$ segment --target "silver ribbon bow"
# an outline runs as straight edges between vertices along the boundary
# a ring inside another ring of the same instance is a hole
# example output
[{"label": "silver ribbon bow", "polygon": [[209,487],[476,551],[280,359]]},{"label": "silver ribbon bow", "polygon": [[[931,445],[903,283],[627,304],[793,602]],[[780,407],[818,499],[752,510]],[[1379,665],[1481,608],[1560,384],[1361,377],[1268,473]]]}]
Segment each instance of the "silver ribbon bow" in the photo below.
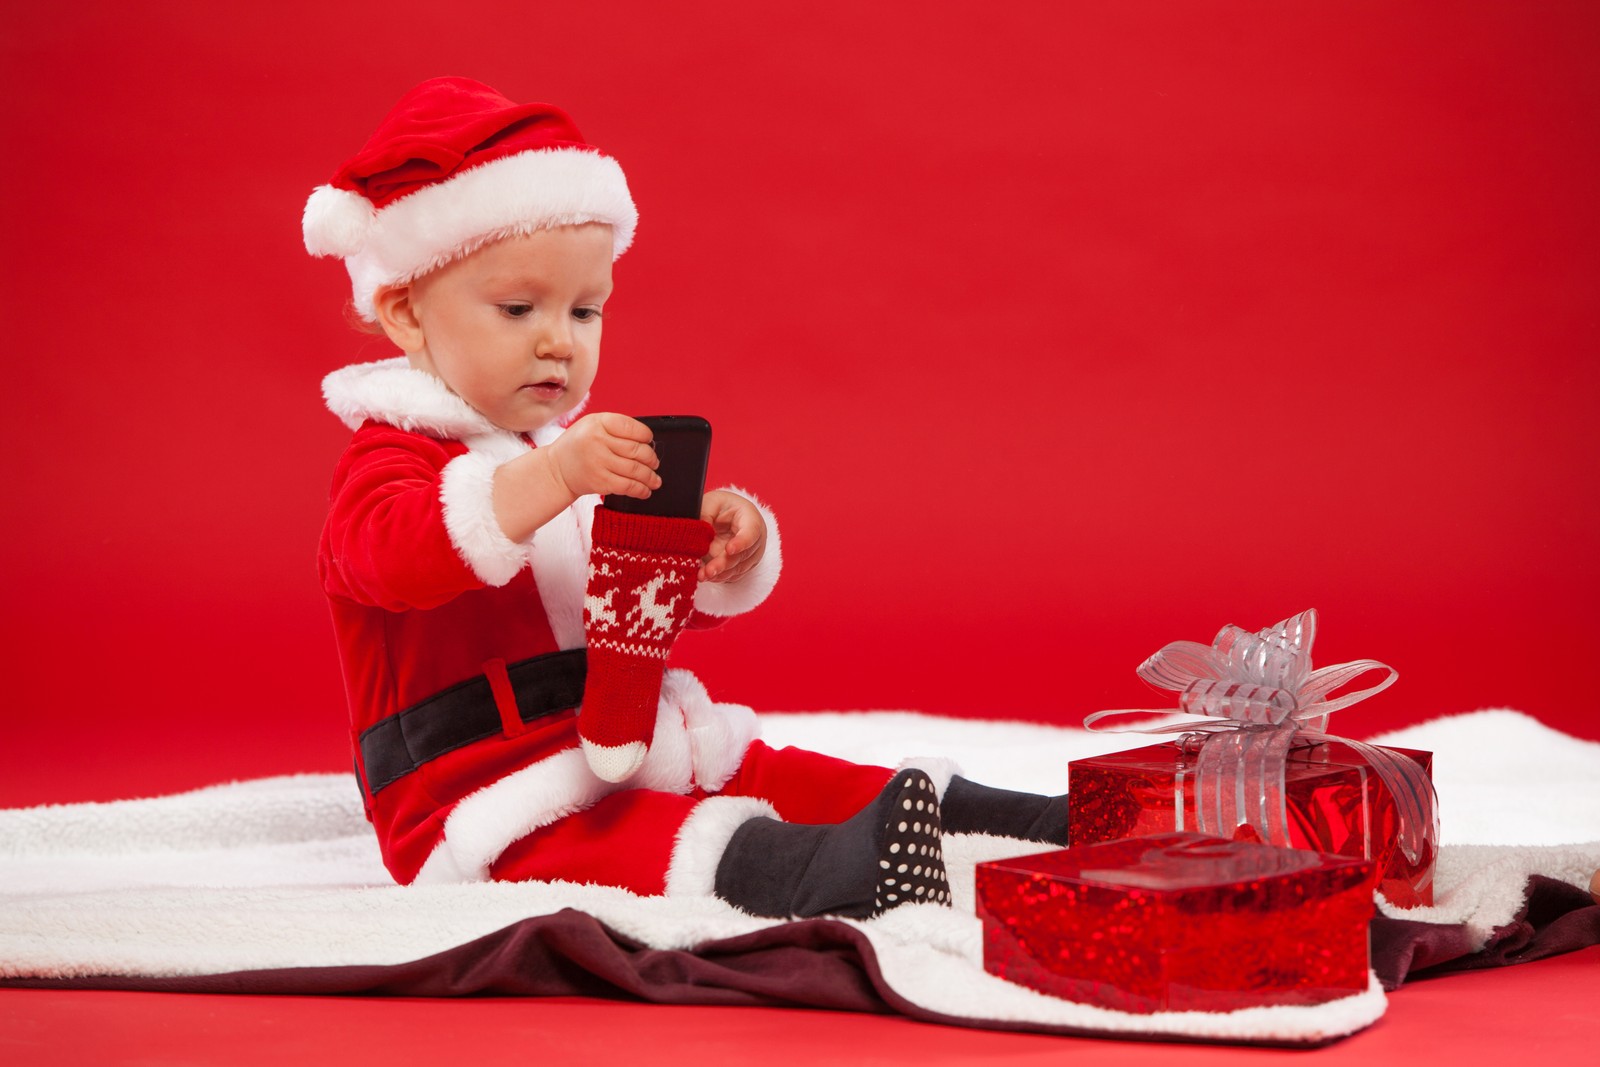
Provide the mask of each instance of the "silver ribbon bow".
[{"label": "silver ribbon bow", "polygon": [[[1268,844],[1289,845],[1285,779],[1289,747],[1337,741],[1360,753],[1392,796],[1398,819],[1398,842],[1408,861],[1415,864],[1438,835],[1433,783],[1417,763],[1386,749],[1325,733],[1330,714],[1384,690],[1396,680],[1398,671],[1376,660],[1363,659],[1312,670],[1310,653],[1316,630],[1316,611],[1310,609],[1256,634],[1231,625],[1223,627],[1210,647],[1193,641],[1172,642],[1145,661],[1137,673],[1154,686],[1178,692],[1180,712],[1206,717],[1202,720],[1131,730],[1140,733],[1183,733],[1199,740],[1195,787],[1197,829],[1228,838],[1241,826],[1249,826]],[[1083,722],[1092,731],[1098,721],[1115,716],[1170,714],[1172,709],[1117,709],[1092,713]],[[1379,683],[1335,697],[1333,692],[1374,670],[1387,672]]]}]

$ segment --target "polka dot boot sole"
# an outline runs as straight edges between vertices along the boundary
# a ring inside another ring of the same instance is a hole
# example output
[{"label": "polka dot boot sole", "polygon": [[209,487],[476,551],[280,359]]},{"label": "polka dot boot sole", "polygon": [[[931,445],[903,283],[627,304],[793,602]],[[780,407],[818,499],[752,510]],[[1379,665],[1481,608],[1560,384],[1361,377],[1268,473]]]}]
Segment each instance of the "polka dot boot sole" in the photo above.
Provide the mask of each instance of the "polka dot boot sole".
[{"label": "polka dot boot sole", "polygon": [[908,770],[898,775],[891,784],[893,798],[878,860],[879,871],[872,912],[874,916],[902,904],[930,902],[949,905],[949,886],[941,848],[942,822],[937,791],[928,774],[918,770]]}]

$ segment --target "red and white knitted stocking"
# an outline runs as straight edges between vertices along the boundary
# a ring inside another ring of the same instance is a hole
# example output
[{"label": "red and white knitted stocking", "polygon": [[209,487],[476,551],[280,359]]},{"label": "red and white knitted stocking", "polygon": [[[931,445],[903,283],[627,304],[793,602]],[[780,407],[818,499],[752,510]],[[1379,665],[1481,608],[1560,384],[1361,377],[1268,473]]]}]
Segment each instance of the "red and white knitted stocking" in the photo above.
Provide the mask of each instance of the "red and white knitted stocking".
[{"label": "red and white knitted stocking", "polygon": [[698,567],[715,533],[710,525],[698,519],[621,513],[602,506],[595,509],[584,613],[589,669],[577,727],[586,759],[597,776],[616,783],[630,777],[643,763],[652,737],[665,663],[672,644],[692,614]]}]

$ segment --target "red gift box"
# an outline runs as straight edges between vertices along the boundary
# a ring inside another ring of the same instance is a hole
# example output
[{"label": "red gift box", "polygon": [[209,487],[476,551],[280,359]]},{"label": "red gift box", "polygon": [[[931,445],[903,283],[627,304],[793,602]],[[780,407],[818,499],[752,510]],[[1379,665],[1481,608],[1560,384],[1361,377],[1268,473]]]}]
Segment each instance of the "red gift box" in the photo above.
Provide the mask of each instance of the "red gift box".
[{"label": "red gift box", "polygon": [[[1342,741],[1332,741],[1289,749],[1283,783],[1289,846],[1373,862],[1375,886],[1397,907],[1432,905],[1435,852],[1432,841],[1426,841],[1413,859],[1399,845],[1399,813],[1389,791],[1361,753]],[[1069,767],[1070,843],[1075,846],[1145,835],[1196,829],[1196,755],[1176,741],[1070,762]],[[1415,762],[1431,778],[1432,752],[1391,748],[1387,750]],[[1242,825],[1236,833],[1246,839],[1259,839],[1251,827]]]},{"label": "red gift box", "polygon": [[992,974],[1055,996],[1126,1012],[1225,1011],[1267,1005],[1320,1003],[1364,992],[1369,985],[1368,926],[1373,910],[1370,862],[1187,832],[1117,841],[980,864],[975,871],[978,914],[983,924],[985,969]]}]

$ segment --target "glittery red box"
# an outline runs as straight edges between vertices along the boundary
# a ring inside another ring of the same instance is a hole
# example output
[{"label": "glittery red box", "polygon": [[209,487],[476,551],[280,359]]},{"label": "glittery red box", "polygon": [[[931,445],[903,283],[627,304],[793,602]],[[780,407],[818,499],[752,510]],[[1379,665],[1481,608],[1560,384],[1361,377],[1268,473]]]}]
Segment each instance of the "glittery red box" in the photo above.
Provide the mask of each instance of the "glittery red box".
[{"label": "glittery red box", "polygon": [[[1290,846],[1374,861],[1375,886],[1397,907],[1432,905],[1435,855],[1431,844],[1412,862],[1399,847],[1397,810],[1386,788],[1358,753],[1337,741],[1290,750],[1285,781]],[[1079,845],[1171,831],[1195,829],[1194,802],[1195,757],[1175,741],[1071,762],[1069,766],[1070,842]],[[1391,749],[1419,764],[1431,777],[1432,753],[1414,750]]]},{"label": "glittery red box", "polygon": [[1129,839],[980,864],[976,868],[977,912],[983,923],[985,968],[992,974],[1062,998],[1128,1012],[1221,1011],[1275,1004],[1315,1004],[1368,989],[1368,923],[1373,912],[1369,862],[1189,833]]}]

